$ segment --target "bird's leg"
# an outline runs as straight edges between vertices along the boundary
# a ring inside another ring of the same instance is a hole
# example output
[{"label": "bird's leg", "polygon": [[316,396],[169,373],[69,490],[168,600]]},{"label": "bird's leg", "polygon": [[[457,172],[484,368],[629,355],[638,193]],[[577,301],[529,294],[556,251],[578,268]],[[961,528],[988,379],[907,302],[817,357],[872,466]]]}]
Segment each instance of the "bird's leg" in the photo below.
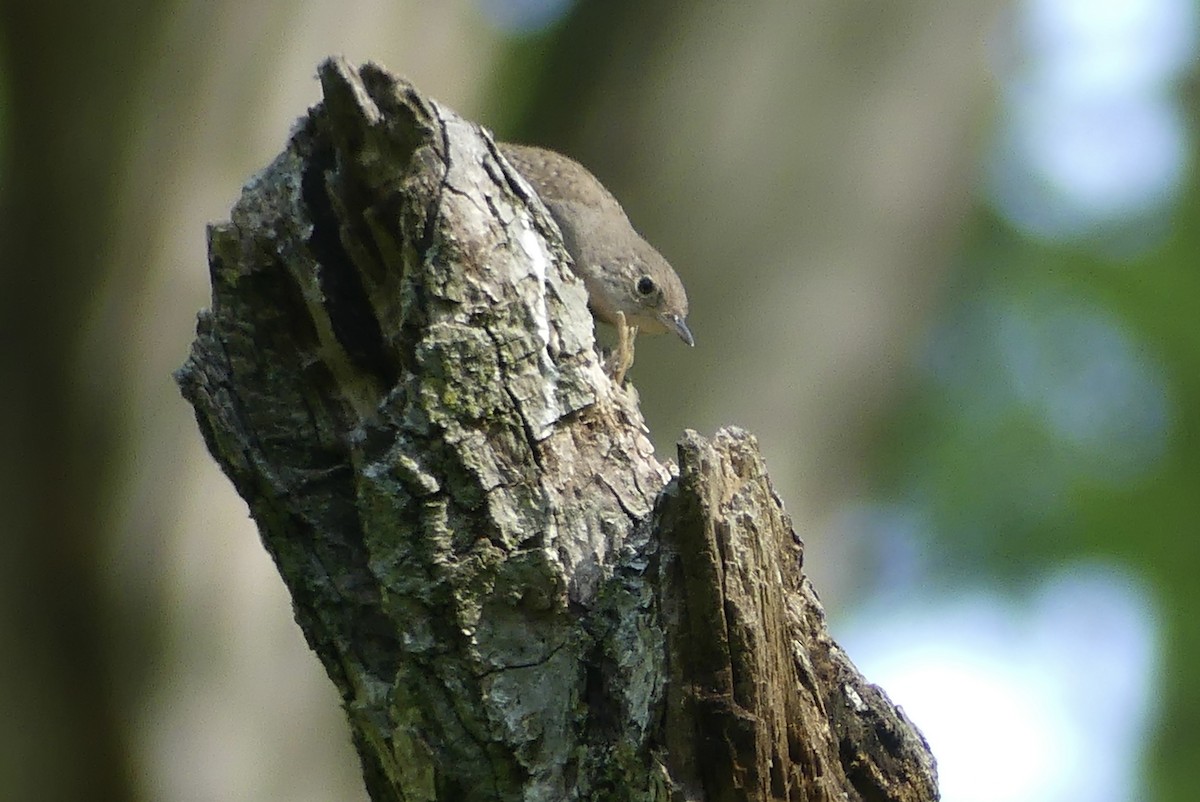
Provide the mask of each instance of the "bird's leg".
[{"label": "bird's leg", "polygon": [[618,345],[613,368],[613,381],[619,386],[623,384],[625,374],[632,365],[634,360],[634,344],[639,327],[627,325],[625,315],[619,310],[616,314],[617,319]]}]

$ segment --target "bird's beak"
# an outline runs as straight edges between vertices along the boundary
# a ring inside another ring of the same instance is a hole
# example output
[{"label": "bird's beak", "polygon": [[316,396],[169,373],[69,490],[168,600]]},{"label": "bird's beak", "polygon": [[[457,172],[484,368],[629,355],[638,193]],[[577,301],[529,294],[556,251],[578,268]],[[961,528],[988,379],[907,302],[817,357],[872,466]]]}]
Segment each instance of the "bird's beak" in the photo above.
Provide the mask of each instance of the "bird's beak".
[{"label": "bird's beak", "polygon": [[687,345],[694,346],[694,339],[683,317],[675,314],[662,314],[660,319],[666,328],[670,331],[677,334]]}]

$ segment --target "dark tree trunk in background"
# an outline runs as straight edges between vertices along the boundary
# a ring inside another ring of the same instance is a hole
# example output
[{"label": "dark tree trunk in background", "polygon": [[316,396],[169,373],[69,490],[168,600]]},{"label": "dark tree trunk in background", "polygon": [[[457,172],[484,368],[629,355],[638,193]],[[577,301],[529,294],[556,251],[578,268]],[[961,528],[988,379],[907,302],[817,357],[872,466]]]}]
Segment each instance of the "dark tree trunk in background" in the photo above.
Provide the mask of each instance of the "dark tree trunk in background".
[{"label": "dark tree trunk in background", "polygon": [[104,572],[112,563],[111,527],[123,508],[111,499],[128,470],[128,413],[123,407],[122,337],[96,336],[135,328],[104,303],[114,295],[137,298],[150,273],[143,262],[118,275],[106,258],[116,243],[121,167],[128,160],[141,61],[168,8],[164,3],[98,1],[72,4],[6,3],[0,24],[0,689],[0,799],[125,801],[136,797],[126,690],[140,684],[146,661],[115,659],[120,647],[153,639],[154,604],[145,603],[116,620]]},{"label": "dark tree trunk in background", "polygon": [[294,600],[297,619],[342,696],[373,800],[661,799],[936,800],[934,761],[918,732],[878,689],[866,682],[827,634],[820,605],[802,572],[802,546],[767,477],[753,437],[726,429],[710,441],[690,432],[680,445],[677,477],[652,454],[634,391],[613,387],[598,363],[584,289],[570,272],[555,226],[527,184],[502,162],[488,135],[381,70],[330,61],[320,69],[325,99],[297,129],[287,151],[248,185],[229,222],[210,231],[213,307],[201,314],[193,353],[178,375],[211,450],[247,501]]}]

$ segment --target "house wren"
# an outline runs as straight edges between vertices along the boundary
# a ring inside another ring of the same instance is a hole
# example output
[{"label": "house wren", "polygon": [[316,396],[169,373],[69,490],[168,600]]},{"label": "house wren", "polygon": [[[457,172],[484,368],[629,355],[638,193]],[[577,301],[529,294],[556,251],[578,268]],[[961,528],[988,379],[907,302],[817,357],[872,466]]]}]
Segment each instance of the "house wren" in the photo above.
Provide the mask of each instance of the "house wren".
[{"label": "house wren", "polygon": [[673,332],[691,347],[695,343],[686,322],[689,304],[681,280],[663,256],[637,233],[616,198],[582,165],[558,153],[541,148],[499,142],[500,152],[531,184],[558,224],[576,273],[585,283],[593,316],[618,328],[619,342],[612,376],[619,385],[633,361],[633,342],[639,331],[651,334]]}]

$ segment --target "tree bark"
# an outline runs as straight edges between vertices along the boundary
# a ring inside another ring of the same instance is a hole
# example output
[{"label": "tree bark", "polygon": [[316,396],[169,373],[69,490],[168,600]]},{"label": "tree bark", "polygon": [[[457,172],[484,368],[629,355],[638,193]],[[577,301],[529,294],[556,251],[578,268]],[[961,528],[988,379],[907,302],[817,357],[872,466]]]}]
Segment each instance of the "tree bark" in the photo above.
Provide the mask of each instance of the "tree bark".
[{"label": "tree bark", "polygon": [[655,460],[633,390],[613,386],[600,367],[583,285],[573,276],[555,224],[528,184],[504,162],[489,134],[379,68],[329,60],[319,69],[325,98],[299,123],[283,155],[248,183],[228,222],[209,229],[212,306],[200,314],[193,351],[177,376],[211,451],[247,502],[293,599],[297,620],[341,694],[373,800],[936,800],[934,761],[918,731],[879,689],[865,681],[826,632],[822,609],[802,571],[802,546],[768,479],[753,437],[725,429],[710,442],[690,431],[680,445],[677,472]]}]

